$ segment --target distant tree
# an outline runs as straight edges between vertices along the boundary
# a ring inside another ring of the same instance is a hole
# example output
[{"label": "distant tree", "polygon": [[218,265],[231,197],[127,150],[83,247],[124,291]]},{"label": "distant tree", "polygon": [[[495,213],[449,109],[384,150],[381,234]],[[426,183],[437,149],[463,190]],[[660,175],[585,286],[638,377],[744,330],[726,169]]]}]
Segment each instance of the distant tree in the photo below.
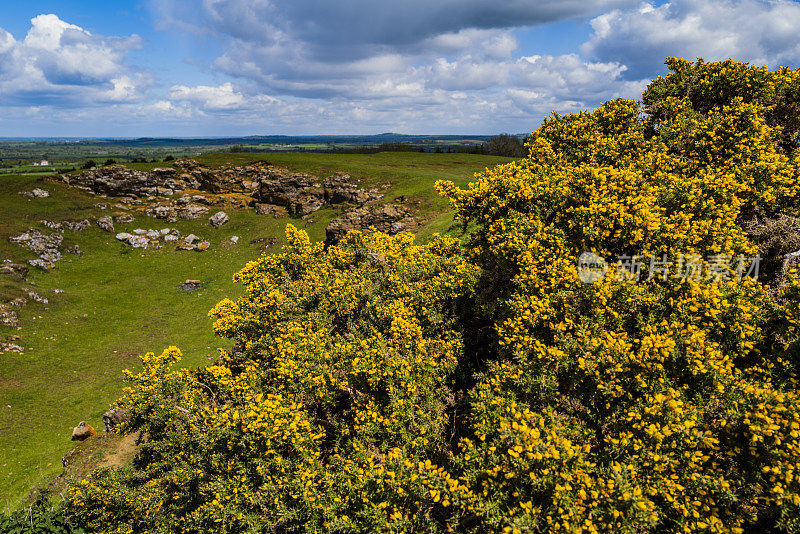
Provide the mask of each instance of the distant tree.
[{"label": "distant tree", "polygon": [[243,145],[237,144],[238,145],[233,145],[228,148],[228,152],[233,153],[241,153],[246,151],[246,149]]},{"label": "distant tree", "polygon": [[83,169],[90,169],[97,166],[96,162],[93,160],[88,160],[80,167]]},{"label": "distant tree", "polygon": [[489,155],[513,157],[517,158],[526,156],[526,151],[523,142],[519,137],[504,133],[493,137],[488,140],[483,144],[482,153]]},{"label": "distant tree", "polygon": [[104,163],[104,165],[113,165],[117,163],[117,161],[113,159],[109,158]]},{"label": "distant tree", "polygon": [[167,155],[163,160],[164,162],[173,161],[175,159],[173,155]]}]

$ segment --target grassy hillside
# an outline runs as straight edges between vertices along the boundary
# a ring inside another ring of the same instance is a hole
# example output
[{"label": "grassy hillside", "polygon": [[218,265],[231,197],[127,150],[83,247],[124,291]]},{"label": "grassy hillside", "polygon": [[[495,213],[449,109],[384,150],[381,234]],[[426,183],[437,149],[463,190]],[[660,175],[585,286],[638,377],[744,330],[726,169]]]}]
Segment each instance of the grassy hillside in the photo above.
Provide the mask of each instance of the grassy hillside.
[{"label": "grassy hillside", "polygon": [[[259,216],[253,211],[226,210],[232,221],[218,229],[211,228],[206,219],[168,223],[143,216],[126,225],[117,225],[118,231],[129,231],[135,228],[178,228],[183,234],[194,233],[212,242],[209,252],[178,251],[171,247],[143,251],[122,245],[111,235],[94,226],[80,233],[64,232],[65,244],[77,244],[85,254],[68,255],[49,273],[32,269],[28,278],[37,284],[36,291],[50,300],[48,304],[31,303],[20,309],[20,330],[0,326],[0,339],[19,334],[26,349],[23,354],[0,353],[0,503],[13,508],[24,500],[30,488],[60,473],[62,455],[73,446],[69,440],[71,428],[84,419],[101,431],[103,413],[121,391],[121,369],[138,367],[138,355],[148,351],[160,352],[166,345],[178,345],[186,355],[183,363],[191,367],[212,360],[221,341],[213,338],[207,313],[223,297],[235,297],[241,290],[230,281],[233,273],[259,254],[258,246],[249,242],[260,237],[283,239],[284,226],[293,220]],[[446,178],[464,186],[475,172],[508,160],[501,158],[460,154],[383,153],[367,155],[273,153],[269,154],[218,154],[197,158],[209,165],[239,164],[264,159],[278,165],[322,175],[344,172],[365,183],[391,183],[385,197],[388,202],[401,194],[412,200],[421,215],[432,222],[421,230],[421,238],[450,227],[453,221],[446,204],[432,190],[433,181]],[[27,260],[35,256],[7,240],[30,227],[50,232],[37,221],[100,217],[109,213],[94,206],[101,200],[39,176],[0,177],[0,259]],[[324,237],[324,227],[339,210],[325,209],[314,214],[312,223],[299,222],[316,240]],[[19,296],[21,288],[0,276],[1,296]],[[17,193],[40,187],[52,193],[48,199],[28,199]],[[186,278],[202,280],[201,289],[191,292],[180,291],[179,286]],[[234,234],[241,238],[237,246],[222,245]]]}]

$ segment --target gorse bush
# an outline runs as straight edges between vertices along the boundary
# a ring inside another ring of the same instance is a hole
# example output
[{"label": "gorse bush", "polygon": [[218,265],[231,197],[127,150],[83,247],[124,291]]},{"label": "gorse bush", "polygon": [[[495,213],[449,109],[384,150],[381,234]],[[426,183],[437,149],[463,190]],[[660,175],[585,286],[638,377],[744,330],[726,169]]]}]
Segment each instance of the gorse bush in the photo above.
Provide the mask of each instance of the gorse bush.
[{"label": "gorse bush", "polygon": [[[800,276],[755,277],[758,247],[749,230],[774,219],[799,216],[800,159],[790,111],[797,103],[798,71],[757,69],[742,63],[668,60],[671,74],[653,81],[644,94],[644,108],[632,100],[612,100],[595,111],[548,118],[527,140],[528,157],[484,172],[465,190],[443,181],[436,186],[451,202],[466,231],[464,241],[439,236],[421,247],[411,237],[353,234],[327,250],[290,225],[282,253],[249,263],[235,278],[247,288],[244,298],[222,301],[213,311],[215,333],[235,341],[212,366],[194,370],[177,369],[179,350],[147,355],[118,404],[133,414],[126,430],[142,432],[143,446],[131,467],[98,471],[71,488],[68,513],[89,530],[105,532],[800,532],[800,408],[796,389],[800,344]],[[582,282],[578,259],[589,252],[612,263],[593,284]]]}]

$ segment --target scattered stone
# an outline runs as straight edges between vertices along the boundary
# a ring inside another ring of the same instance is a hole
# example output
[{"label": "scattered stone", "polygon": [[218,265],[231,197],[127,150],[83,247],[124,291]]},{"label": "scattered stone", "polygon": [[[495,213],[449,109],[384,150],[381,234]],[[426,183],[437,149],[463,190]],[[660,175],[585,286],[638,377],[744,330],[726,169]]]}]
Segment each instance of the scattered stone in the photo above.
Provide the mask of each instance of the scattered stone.
[{"label": "scattered stone", "polygon": [[230,243],[233,244],[237,244],[240,238],[238,238],[240,237],[235,235],[230,237]]},{"label": "scattered stone", "polygon": [[137,235],[143,235],[147,234],[147,230],[139,228],[135,229],[132,232]]},{"label": "scattered stone", "polygon": [[61,259],[62,256],[59,250],[63,240],[63,236],[59,233],[55,233],[47,235],[35,229],[31,229],[26,232],[16,237],[10,238],[11,241],[34,252],[39,256],[39,260],[29,260],[28,263],[37,267],[52,268],[53,264]]},{"label": "scattered stone", "polygon": [[82,219],[84,220],[72,221],[63,221],[62,224],[66,229],[75,232],[79,232],[84,230],[90,227],[90,223],[88,219]]},{"label": "scattered stone", "polygon": [[77,244],[73,244],[65,248],[65,252],[70,254],[79,255],[83,254],[83,252]]},{"label": "scattered stone", "polygon": [[28,266],[21,264],[17,264],[8,262],[0,265],[0,275],[6,275],[18,278],[23,280],[27,275],[29,271]]},{"label": "scattered stone", "polygon": [[229,222],[229,217],[224,211],[220,211],[215,214],[209,218],[209,222],[211,226],[216,228],[221,226]]},{"label": "scattered stone", "polygon": [[103,420],[106,432],[113,432],[118,425],[124,422],[130,421],[131,417],[130,413],[124,410],[118,409],[109,409],[103,416]]},{"label": "scattered stone", "polygon": [[174,215],[174,210],[168,206],[155,206],[157,207],[147,209],[146,212],[147,214],[157,219],[166,219]]},{"label": "scattered stone", "polygon": [[165,242],[174,242],[178,240],[179,238],[179,236],[174,234],[171,234],[164,236],[164,238],[163,238]]},{"label": "scattered stone", "polygon": [[151,240],[157,240],[159,239],[161,235],[158,231],[151,229],[147,231],[146,236],[148,238]]},{"label": "scattered stone", "polygon": [[131,233],[122,232],[117,234],[116,234],[115,238],[120,241],[127,242],[132,238],[134,237]]},{"label": "scattered stone", "polygon": [[200,218],[205,216],[209,211],[207,207],[196,204],[190,204],[179,210],[178,214],[180,218],[187,220],[191,220]]},{"label": "scattered stone", "polygon": [[115,231],[113,218],[110,216],[105,216],[97,219],[96,224],[103,230],[107,232],[112,233]]},{"label": "scattered stone", "polygon": [[160,230],[160,234],[164,236],[170,234],[171,230],[170,228],[164,228]]},{"label": "scattered stone", "polygon": [[191,245],[201,240],[200,239],[200,238],[193,234],[188,234],[184,239],[184,243],[190,245]]},{"label": "scattered stone", "polygon": [[36,302],[46,304],[50,303],[49,302],[49,300],[45,297],[41,296],[33,291],[29,290],[26,291],[26,292],[29,298],[30,298]]},{"label": "scattered stone", "polygon": [[0,342],[0,353],[10,352],[17,353],[21,353],[24,349],[19,345],[15,343],[9,342]]},{"label": "scattered stone", "polygon": [[22,195],[33,198],[46,198],[50,196],[49,192],[45,190],[39,188],[35,188],[30,191],[20,192]]},{"label": "scattered stone", "polygon": [[64,292],[64,290],[60,289],[55,289],[52,291],[56,294],[63,294]]},{"label": "scattered stone", "polygon": [[41,259],[34,259],[32,260],[28,260],[28,264],[34,267],[39,268],[43,270],[48,270],[54,268],[54,263],[52,262]]},{"label": "scattered stone", "polygon": [[200,251],[203,251],[207,250],[210,246],[210,242],[206,241],[202,241],[204,242],[201,242],[196,245],[196,249]]},{"label": "scattered stone", "polygon": [[0,323],[4,326],[10,327],[14,327],[18,326],[19,322],[16,312],[4,304],[0,303]]},{"label": "scattered stone", "polygon": [[113,221],[119,224],[126,224],[134,222],[135,219],[133,215],[127,214],[123,214],[118,216],[116,216]]},{"label": "scattered stone", "polygon": [[92,426],[85,421],[81,421],[73,430],[72,435],[72,440],[82,441],[86,439],[91,436],[96,436],[97,433]]},{"label": "scattered stone", "polygon": [[62,229],[62,224],[58,222],[45,220],[38,221],[49,229],[57,231],[61,231]]},{"label": "scattered stone", "polygon": [[148,238],[144,236],[134,236],[127,242],[134,248],[147,248],[149,244]]}]

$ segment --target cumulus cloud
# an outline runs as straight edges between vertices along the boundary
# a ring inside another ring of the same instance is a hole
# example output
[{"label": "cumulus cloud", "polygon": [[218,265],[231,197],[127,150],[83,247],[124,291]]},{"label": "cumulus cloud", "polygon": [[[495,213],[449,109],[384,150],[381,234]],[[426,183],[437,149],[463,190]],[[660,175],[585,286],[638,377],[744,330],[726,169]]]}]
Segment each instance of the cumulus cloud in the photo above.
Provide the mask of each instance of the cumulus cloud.
[{"label": "cumulus cloud", "polygon": [[666,56],[686,57],[693,60],[697,55],[708,60],[734,59],[776,67],[782,65],[797,65],[800,60],[800,41],[797,37],[797,29],[800,25],[800,3],[787,0],[676,0],[660,6],[643,3],[636,8],[622,10],[618,9],[594,18],[591,22],[594,34],[580,49],[584,55],[603,61],[622,61],[628,68],[626,75],[633,78],[653,75]]},{"label": "cumulus cloud", "polygon": [[[441,86],[457,90],[503,84],[505,77],[492,82],[491,76],[507,76],[502,67],[487,73],[488,63],[509,61],[518,45],[512,29],[592,15],[615,7],[632,5],[633,0],[512,0],[490,4],[483,0],[409,0],[402,2],[383,0],[355,0],[347,2],[330,2],[326,0],[204,0],[199,10],[194,2],[166,0],[154,4],[161,18],[178,26],[215,35],[226,43],[224,53],[212,64],[215,69],[230,76],[254,82],[264,92],[311,98],[386,98],[406,95],[426,89],[422,79],[438,71]],[[462,83],[455,79],[454,60],[466,78]]]},{"label": "cumulus cloud", "polygon": [[[316,131],[323,121],[357,122],[364,127],[430,129],[434,120],[443,127],[482,131],[497,118],[514,121],[521,131],[533,129],[540,118],[552,111],[592,107],[606,97],[637,95],[641,85],[622,79],[626,66],[616,61],[587,62],[575,54],[522,57],[519,53],[520,44],[514,34],[515,28],[590,16],[604,10],[633,5],[631,0],[551,0],[539,2],[520,0],[491,4],[474,0],[407,1],[401,2],[354,0],[348,3],[317,0],[204,0],[200,9],[181,0],[163,0],[155,4],[162,19],[179,28],[216,37],[223,45],[223,52],[212,63],[211,68],[238,81],[215,86],[174,86],[167,96],[170,104],[190,107],[195,113],[241,115],[267,110],[273,120],[281,120],[283,110],[312,114],[308,121]],[[295,124],[303,120],[295,114]]]},{"label": "cumulus cloud", "polygon": [[17,40],[7,31],[0,29],[0,94],[7,105],[29,105],[33,102],[55,106],[70,106],[134,101],[140,99],[152,80],[147,73],[133,69],[126,62],[126,56],[130,51],[141,47],[141,39],[135,35],[128,37],[109,37],[94,35],[80,27],[66,22],[51,13],[32,18],[30,29],[22,40]]}]

